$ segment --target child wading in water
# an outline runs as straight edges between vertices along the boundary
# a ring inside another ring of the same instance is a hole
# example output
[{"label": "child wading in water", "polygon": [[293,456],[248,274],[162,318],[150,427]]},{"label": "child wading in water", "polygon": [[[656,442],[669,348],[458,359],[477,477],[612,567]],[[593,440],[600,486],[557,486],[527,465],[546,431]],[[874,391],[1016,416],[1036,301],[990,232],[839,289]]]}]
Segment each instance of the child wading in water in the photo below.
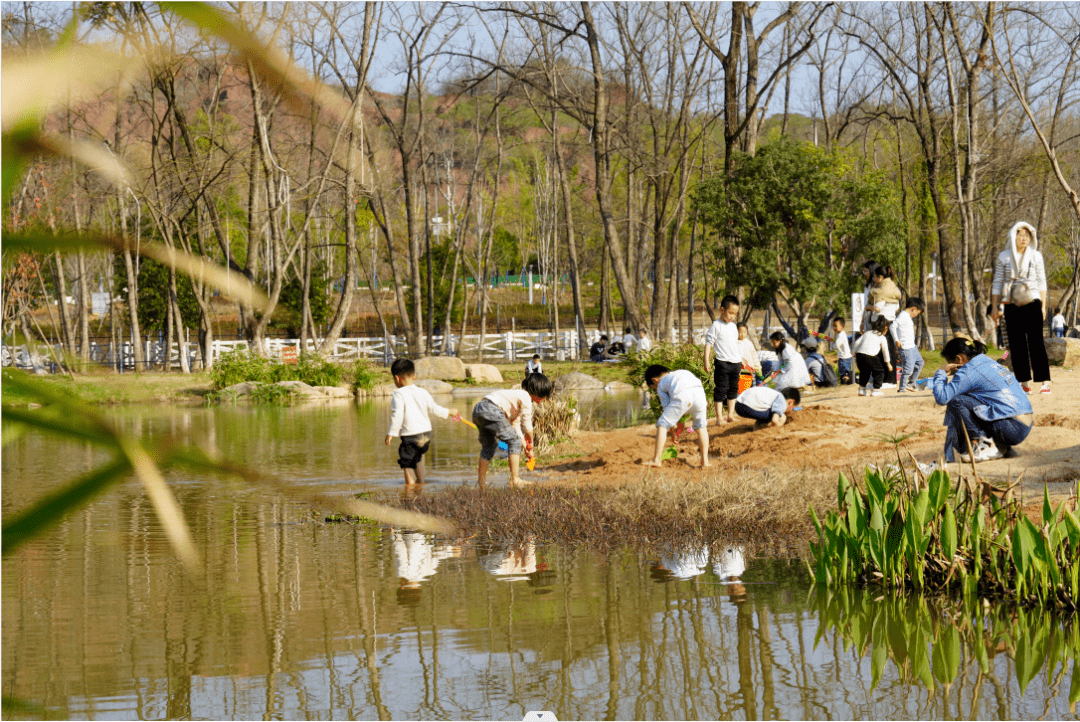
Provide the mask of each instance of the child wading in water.
[{"label": "child wading in water", "polygon": [[384,443],[389,446],[393,437],[400,436],[399,457],[398,462],[403,471],[406,484],[425,483],[423,456],[429,449],[432,429],[429,413],[444,419],[458,415],[457,411],[438,406],[428,391],[415,385],[415,367],[410,359],[398,359],[390,366],[396,388],[391,400],[391,421]]},{"label": "child wading in water", "polygon": [[677,424],[683,415],[688,412],[692,413],[693,427],[697,433],[702,460],[702,467],[710,466],[708,455],[709,436],[706,428],[708,403],[702,383],[692,372],[684,370],[672,371],[663,365],[651,365],[646,369],[645,378],[646,384],[657,392],[662,407],[663,413],[657,423],[655,451],[654,458],[644,462],[645,466],[662,466],[662,455],[666,442],[668,429]]},{"label": "child wading in water", "polygon": [[531,373],[523,380],[520,389],[499,390],[489,393],[472,410],[472,420],[478,430],[481,449],[478,465],[478,486],[485,487],[488,468],[501,440],[507,445],[511,485],[525,484],[519,474],[520,457],[523,447],[528,457],[532,458],[532,426],[533,404],[542,402],[552,394],[553,384],[549,378],[540,373]]},{"label": "child wading in water", "polygon": [[[870,396],[881,396],[885,370],[891,372],[893,368],[885,338],[889,331],[890,323],[884,316],[878,316],[872,323],[871,329],[859,337],[853,348],[859,373],[858,382],[859,388],[858,395],[867,396],[867,387],[872,377],[874,386]],[[884,368],[878,355],[883,353],[884,359]]]}]

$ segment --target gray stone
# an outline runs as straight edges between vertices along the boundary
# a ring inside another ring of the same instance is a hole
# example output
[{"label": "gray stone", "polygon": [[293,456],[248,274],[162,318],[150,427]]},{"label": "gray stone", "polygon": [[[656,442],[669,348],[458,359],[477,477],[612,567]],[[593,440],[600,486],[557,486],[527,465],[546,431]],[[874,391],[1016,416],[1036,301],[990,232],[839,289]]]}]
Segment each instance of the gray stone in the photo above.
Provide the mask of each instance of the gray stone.
[{"label": "gray stone", "polygon": [[418,379],[415,383],[418,387],[426,389],[429,393],[436,394],[450,394],[453,388],[451,384],[435,379],[426,378],[424,379]]},{"label": "gray stone", "polygon": [[240,382],[242,383],[235,384],[222,390],[222,395],[230,395],[237,398],[249,396],[260,384],[256,382]]},{"label": "gray stone", "polygon": [[1066,330],[1066,337],[1071,338],[1080,338],[1080,325],[1076,325]]},{"label": "gray stone", "polygon": [[1053,365],[1060,365],[1067,368],[1072,368],[1080,366],[1080,339],[1072,338],[1045,338],[1044,342],[1049,362]]},{"label": "gray stone", "polygon": [[605,386],[604,382],[590,375],[578,372],[573,372],[559,377],[554,382],[555,391],[559,393],[572,390],[597,389],[603,389]]},{"label": "gray stone", "polygon": [[465,366],[460,358],[449,356],[440,356],[436,357],[424,357],[414,361],[417,379],[465,380],[466,376]]},{"label": "gray stone", "polygon": [[277,382],[275,385],[292,390],[297,396],[309,397],[320,396],[319,392],[313,387],[301,381],[295,380]]},{"label": "gray stone", "polygon": [[466,377],[474,379],[480,382],[489,383],[502,383],[504,380],[499,369],[492,365],[486,364],[470,364],[465,366]]},{"label": "gray stone", "polygon": [[382,384],[378,384],[368,391],[367,391],[366,395],[370,397],[387,397],[392,396],[397,387],[391,383],[384,383]]},{"label": "gray stone", "polygon": [[316,386],[315,389],[317,391],[326,398],[350,398],[354,395],[349,389],[335,386]]}]

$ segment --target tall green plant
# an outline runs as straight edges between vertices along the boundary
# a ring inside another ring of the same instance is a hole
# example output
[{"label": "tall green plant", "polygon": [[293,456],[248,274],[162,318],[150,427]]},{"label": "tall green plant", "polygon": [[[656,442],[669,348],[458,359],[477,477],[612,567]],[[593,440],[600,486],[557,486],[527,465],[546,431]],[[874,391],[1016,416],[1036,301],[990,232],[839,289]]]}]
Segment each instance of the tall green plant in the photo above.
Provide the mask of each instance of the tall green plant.
[{"label": "tall green plant", "polygon": [[817,584],[828,587],[850,584],[876,585],[891,589],[954,590],[968,596],[999,596],[1025,604],[1039,604],[1074,609],[1080,605],[1080,522],[1074,512],[1051,504],[1045,487],[1041,527],[1037,527],[1015,504],[1003,504],[993,495],[985,502],[963,486],[953,488],[948,473],[936,470],[922,485],[910,484],[903,477],[866,469],[863,490],[840,474],[837,487],[838,509],[820,520],[814,510],[810,510],[819,541],[811,544],[812,559],[811,571]]}]

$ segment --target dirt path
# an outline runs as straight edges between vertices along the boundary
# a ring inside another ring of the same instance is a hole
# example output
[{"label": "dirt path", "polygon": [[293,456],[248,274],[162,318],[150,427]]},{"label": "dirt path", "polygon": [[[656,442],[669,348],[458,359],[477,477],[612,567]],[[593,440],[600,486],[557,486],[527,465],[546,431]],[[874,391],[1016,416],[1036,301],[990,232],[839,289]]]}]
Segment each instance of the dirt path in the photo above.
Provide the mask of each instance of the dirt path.
[{"label": "dirt path", "polygon": [[[750,469],[781,471],[809,470],[831,484],[839,470],[861,474],[865,464],[896,464],[895,446],[886,438],[913,435],[900,445],[921,462],[940,461],[945,433],[942,423],[944,408],[936,405],[930,390],[908,395],[886,390],[882,397],[859,397],[854,385],[805,394],[802,411],[794,412],[785,427],[754,431],[752,422],[742,420],[721,427],[710,425],[710,453],[714,467],[708,473],[728,473]],[[1032,393],[1031,398],[1035,413],[1035,427],[1025,442],[1016,448],[1018,458],[979,463],[979,477],[1000,483],[1023,474],[1023,495],[1041,494],[1044,480],[1055,498],[1071,495],[1080,476],[1080,373],[1053,368],[1053,394]],[[702,474],[696,440],[686,433],[678,443],[679,459],[667,461],[661,471],[642,466],[642,460],[651,455],[655,436],[652,425],[601,432],[581,432],[574,442],[564,443],[545,456],[565,458],[545,464],[541,458],[545,478],[577,483],[619,484],[657,474],[694,480]]]}]

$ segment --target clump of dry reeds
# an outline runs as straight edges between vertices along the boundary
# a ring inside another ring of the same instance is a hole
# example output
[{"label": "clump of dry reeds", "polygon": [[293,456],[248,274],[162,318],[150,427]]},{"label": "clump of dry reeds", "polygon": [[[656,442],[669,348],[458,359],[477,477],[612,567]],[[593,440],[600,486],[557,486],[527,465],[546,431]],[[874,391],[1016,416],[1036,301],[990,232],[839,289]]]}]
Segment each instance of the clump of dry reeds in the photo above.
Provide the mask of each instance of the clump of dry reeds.
[{"label": "clump of dry reeds", "polygon": [[533,428],[534,432],[534,443],[537,451],[545,451],[560,442],[571,438],[578,428],[580,417],[578,413],[576,399],[572,396],[554,396],[541,403],[534,406]]},{"label": "clump of dry reeds", "polygon": [[758,549],[784,550],[800,554],[814,535],[807,504],[823,509],[827,503],[830,485],[803,474],[782,474],[748,469],[733,475],[714,473],[696,481],[655,478],[618,487],[581,486],[557,483],[539,484],[521,489],[491,489],[482,491],[474,487],[462,487],[435,494],[389,502],[417,512],[438,516],[457,525],[461,534],[485,541],[512,543],[528,540],[563,545],[585,545],[599,549],[622,545],[641,547],[706,543],[720,539]]}]

